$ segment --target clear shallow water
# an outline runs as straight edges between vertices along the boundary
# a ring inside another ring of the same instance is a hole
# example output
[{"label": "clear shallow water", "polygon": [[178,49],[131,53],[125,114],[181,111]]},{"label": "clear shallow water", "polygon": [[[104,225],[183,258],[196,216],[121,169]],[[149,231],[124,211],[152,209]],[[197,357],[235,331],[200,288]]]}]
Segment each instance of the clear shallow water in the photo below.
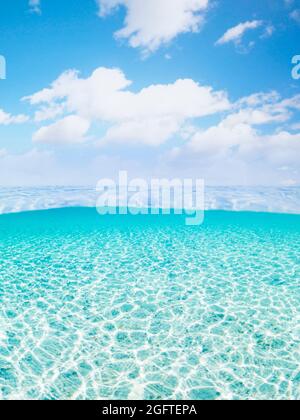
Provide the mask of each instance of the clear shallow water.
[{"label": "clear shallow water", "polygon": [[253,213],[207,212],[204,226],[186,227],[181,216],[113,216],[101,217],[92,209],[62,209],[0,216],[0,399],[119,399],[136,398],[159,399],[300,399],[300,216]]}]

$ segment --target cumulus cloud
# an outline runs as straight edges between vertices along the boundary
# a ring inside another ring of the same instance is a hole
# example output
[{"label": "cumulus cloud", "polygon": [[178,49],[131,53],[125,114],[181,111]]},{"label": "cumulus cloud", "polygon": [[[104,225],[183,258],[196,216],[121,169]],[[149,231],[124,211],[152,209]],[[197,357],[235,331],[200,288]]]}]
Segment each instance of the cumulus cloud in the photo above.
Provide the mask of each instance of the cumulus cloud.
[{"label": "cumulus cloud", "polygon": [[165,141],[178,133],[180,126],[180,122],[175,120],[177,118],[164,117],[160,118],[140,119],[135,119],[123,122],[110,128],[106,133],[104,138],[99,143],[99,145],[105,145],[111,142],[117,143],[134,144],[138,145],[141,144],[141,137],[143,141],[143,144],[151,146],[158,146],[165,142]]},{"label": "cumulus cloud", "polygon": [[[280,127],[282,123],[287,121],[293,117],[295,112],[299,112],[300,99],[299,95],[284,100],[275,92],[259,93],[241,99],[234,104],[228,115],[224,116],[221,121],[204,129],[196,126],[183,146],[174,148],[167,154],[167,158],[176,170],[182,166],[190,168],[193,172],[197,172],[198,176],[203,176],[207,182],[230,184],[274,184],[286,185],[287,180],[293,180],[293,184],[300,183],[299,165],[300,161],[300,134],[297,125],[293,128],[297,131],[293,133]],[[264,130],[264,125],[268,125],[268,129]],[[284,166],[285,171],[281,171]]]},{"label": "cumulus cloud", "polygon": [[258,109],[243,109],[234,114],[230,115],[224,120],[228,126],[236,126],[240,124],[246,123],[254,126],[267,124],[275,122],[284,122],[290,119],[290,114],[288,110],[284,109],[280,112],[276,112],[276,110]]},{"label": "cumulus cloud", "polygon": [[[298,128],[293,122],[300,109],[300,94],[283,99],[276,91],[255,93],[232,102],[225,91],[215,91],[211,86],[204,86],[191,79],[179,79],[169,84],[158,84],[147,86],[140,90],[135,90],[132,83],[120,69],[98,68],[88,78],[83,78],[74,70],[65,72],[47,88],[25,98],[36,110],[36,120],[44,121],[47,117],[54,120],[50,125],[42,127],[34,134],[33,139],[35,143],[62,144],[80,144],[87,140],[92,140],[93,145],[98,144],[104,146],[98,153],[105,153],[114,150],[130,152],[131,148],[122,146],[152,146],[147,155],[153,166],[165,171],[164,175],[177,172],[182,168],[184,174],[190,170],[205,177],[208,182],[218,177],[220,183],[237,183],[240,179],[240,174],[244,174],[245,183],[250,179],[260,184],[274,182],[281,184],[287,180],[300,181],[299,169],[300,135]],[[159,147],[168,141],[169,150],[166,155],[161,155],[163,149]],[[121,154],[120,162],[126,162],[126,158]],[[202,119],[213,115],[213,119],[205,119],[205,125]],[[95,129],[92,136],[91,128],[92,124]],[[112,143],[119,146],[113,148]],[[58,114],[60,119],[55,121]],[[282,167],[287,168],[283,173]]]},{"label": "cumulus cloud", "polygon": [[188,145],[188,149],[203,156],[210,157],[210,156],[227,158],[230,156],[245,161],[252,162],[256,160],[262,160],[267,164],[268,162],[277,165],[295,165],[299,163],[300,145],[300,134],[294,134],[284,131],[268,135],[264,135],[247,123],[239,123],[235,125],[228,125],[226,120],[215,126],[203,131],[200,131],[194,135]]},{"label": "cumulus cloud", "polygon": [[299,162],[300,150],[300,133],[293,134],[279,129],[265,135],[259,128],[267,124],[278,124],[289,120],[292,116],[294,111],[299,110],[300,100],[300,94],[288,99],[281,99],[279,95],[274,92],[264,94],[262,93],[253,95],[239,100],[233,108],[241,108],[235,112],[231,112],[216,125],[210,127],[205,130],[199,130],[193,135],[188,143],[188,148],[194,152],[202,153],[207,156],[211,154],[215,156],[220,155],[225,156],[234,155],[240,158],[253,160],[258,159],[275,162],[278,164],[294,163]]},{"label": "cumulus cloud", "polygon": [[99,13],[102,18],[113,12],[121,6],[126,8],[125,26],[115,33],[116,38],[121,39],[127,39],[131,47],[136,48],[140,48],[147,53],[155,51],[162,45],[170,42],[180,34],[190,32],[198,32],[204,21],[204,15],[209,5],[209,0],[116,0],[97,0],[99,7]]},{"label": "cumulus cloud", "polygon": [[236,44],[234,45],[240,45],[244,35],[247,31],[256,29],[262,26],[263,24],[264,23],[260,20],[252,20],[254,21],[249,21],[242,23],[240,23],[234,27],[231,28],[227,30],[223,36],[216,42],[216,45],[223,45],[232,42]]},{"label": "cumulus cloud", "polygon": [[33,140],[35,143],[56,144],[70,144],[83,143],[85,140],[85,136],[88,131],[90,127],[90,122],[87,120],[81,117],[73,115],[70,115],[50,125],[40,128],[33,136]]},{"label": "cumulus cloud", "polygon": [[198,130],[184,146],[175,148],[165,158],[166,162],[168,158],[169,171],[175,171],[180,174],[180,169],[184,175],[203,177],[208,184],[227,185],[286,185],[286,180],[293,180],[293,186],[300,183],[299,163],[300,147],[300,133],[292,134],[284,130],[270,134],[264,134],[258,129],[245,123],[234,125],[228,125],[226,121],[221,122],[204,130]]},{"label": "cumulus cloud", "polygon": [[7,113],[1,109],[0,110],[0,125],[1,125],[21,124],[29,120],[29,117],[25,115],[21,114],[15,116],[8,113]]},{"label": "cumulus cloud", "polygon": [[65,108],[64,104],[53,104],[53,105],[42,107],[37,111],[35,113],[34,119],[36,122],[40,122],[50,120],[55,118],[63,114]]},{"label": "cumulus cloud", "polygon": [[[110,126],[103,141],[114,141],[131,142],[152,145],[157,145],[166,141],[180,129],[188,120],[195,119],[218,113],[231,108],[226,92],[222,91],[214,91],[212,87],[201,85],[191,79],[180,79],[171,84],[151,85],[137,92],[130,89],[131,83],[120,69],[97,68],[87,79],[80,78],[77,72],[69,71],[62,74],[57,80],[53,82],[50,88],[44,89],[24,99],[36,106],[41,106],[36,115],[51,113],[57,106],[88,121],[99,121]],[[42,128],[35,134],[34,139],[41,141],[49,131],[49,127]],[[67,142],[72,141],[68,131],[68,138]],[[55,125],[55,135],[58,129]],[[53,127],[49,126],[53,134]],[[61,129],[61,122],[58,128]]]},{"label": "cumulus cloud", "polygon": [[227,124],[233,126],[242,123],[246,123],[253,126],[275,123],[282,123],[288,121],[292,116],[294,111],[300,110],[300,95],[296,95],[290,98],[283,99],[275,92],[271,92],[269,93],[260,93],[248,96],[249,97],[242,98],[234,105],[233,109],[237,109],[235,113],[231,113],[225,120]]},{"label": "cumulus cloud", "polygon": [[[205,19],[205,14],[209,6],[210,0],[126,0],[95,0],[98,5],[100,17],[104,18],[113,13],[121,7],[126,8],[126,14],[124,22],[124,26],[115,33],[115,38],[128,40],[129,45],[134,48],[141,48],[146,55],[157,50],[160,46],[168,43],[181,34],[191,32],[198,32],[203,24]],[[41,0],[29,0],[29,7],[31,12],[41,14]]]}]

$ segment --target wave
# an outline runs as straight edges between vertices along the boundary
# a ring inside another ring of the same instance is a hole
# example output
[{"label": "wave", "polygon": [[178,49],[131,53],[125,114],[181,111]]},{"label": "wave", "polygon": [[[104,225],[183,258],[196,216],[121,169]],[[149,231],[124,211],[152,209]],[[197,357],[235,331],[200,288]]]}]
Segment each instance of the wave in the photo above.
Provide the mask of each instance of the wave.
[{"label": "wave", "polygon": [[[204,206],[206,210],[250,211],[259,212],[281,213],[300,214],[300,187],[288,187],[284,188],[268,187],[206,187],[205,192]],[[85,187],[62,187],[8,188],[4,187],[0,189],[0,214],[14,213],[18,212],[69,207],[96,207],[97,200],[100,194],[95,188]],[[137,207],[149,207],[149,195],[146,190],[135,195],[134,202],[131,201],[131,205]],[[111,190],[111,198],[116,194]]]}]

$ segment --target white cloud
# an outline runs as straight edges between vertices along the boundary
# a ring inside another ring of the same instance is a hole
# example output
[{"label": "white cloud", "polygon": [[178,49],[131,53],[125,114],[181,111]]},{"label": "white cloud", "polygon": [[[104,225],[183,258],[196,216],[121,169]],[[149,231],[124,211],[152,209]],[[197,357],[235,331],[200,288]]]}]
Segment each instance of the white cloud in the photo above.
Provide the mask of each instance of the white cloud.
[{"label": "white cloud", "polygon": [[267,25],[265,29],[263,34],[262,34],[260,38],[263,39],[269,38],[273,35],[276,30],[275,26],[271,25],[273,24],[268,24],[270,25]]},{"label": "white cloud", "polygon": [[20,186],[29,185],[39,185],[44,182],[48,183],[47,175],[54,166],[54,156],[52,152],[48,151],[41,151],[36,149],[32,149],[23,153],[17,154],[13,154],[6,151],[4,154],[0,155],[0,185],[5,186],[16,185]]},{"label": "white cloud", "polygon": [[42,108],[35,112],[35,116],[34,119],[36,122],[40,122],[48,120],[52,120],[58,116],[63,114],[65,108],[64,104],[53,104],[53,105],[41,107]]},{"label": "white cloud", "polygon": [[[120,162],[128,162],[132,149],[124,146],[153,146],[152,150],[147,150],[147,158],[151,163],[151,168],[157,167],[160,172],[176,174],[181,168],[185,176],[188,170],[205,177],[210,184],[212,180],[227,184],[239,182],[242,176],[241,183],[282,184],[288,180],[300,181],[299,167],[300,145],[300,132],[295,125],[289,123],[289,128],[285,129],[287,121],[294,121],[296,115],[300,110],[300,95],[282,99],[276,91],[255,93],[231,103],[225,91],[214,91],[212,87],[201,85],[192,79],[181,79],[169,84],[159,84],[148,86],[140,90],[136,90],[120,69],[97,68],[88,78],[81,78],[76,70],[65,72],[48,88],[40,91],[26,98],[37,110],[35,116],[56,118],[56,112],[62,113],[62,119],[40,129],[34,134],[33,141],[43,143],[79,144],[92,138],[92,145],[98,144],[103,146],[99,153],[121,153]],[[162,150],[159,146],[170,140],[175,141],[166,156],[161,155]],[[207,127],[208,118],[203,127],[201,117],[214,116],[211,125]],[[144,151],[142,151],[141,168],[146,165]],[[100,129],[102,139],[97,131],[88,133],[93,122],[93,130]],[[288,169],[284,172],[279,169],[283,167]],[[114,142],[118,147],[110,147]]]},{"label": "white cloud", "polygon": [[296,186],[298,185],[298,181],[294,179],[286,179],[288,180],[283,180],[281,183],[282,186],[287,187],[291,187]]},{"label": "white cloud", "polygon": [[267,124],[275,122],[284,122],[290,119],[290,113],[285,109],[278,113],[270,109],[269,111],[262,109],[245,109],[237,112],[237,113],[229,115],[224,121],[229,126],[235,126],[239,124],[243,124],[243,123],[255,126]]},{"label": "white cloud", "polygon": [[147,53],[155,51],[162,45],[170,42],[180,34],[190,32],[198,32],[204,21],[204,14],[209,5],[209,0],[116,0],[97,0],[99,7],[99,12],[100,16],[104,17],[108,14],[114,12],[118,7],[122,6],[126,8],[126,16],[123,28],[116,32],[115,36],[119,39],[128,39],[129,45],[134,48],[141,48]]},{"label": "white cloud", "polygon": [[33,105],[44,103],[50,103],[54,100],[64,99],[67,95],[73,84],[77,83],[77,79],[78,72],[74,70],[70,70],[63,73],[57,80],[52,83],[50,88],[46,88],[38,92],[33,95],[23,98],[23,100],[27,100]]},{"label": "white cloud", "polygon": [[300,131],[300,123],[296,123],[292,125],[291,128],[293,131]]},{"label": "white cloud", "polygon": [[223,36],[216,42],[216,45],[223,45],[230,42],[234,42],[236,45],[240,44],[244,35],[247,31],[256,29],[262,26],[263,22],[260,20],[256,20],[252,21],[248,21],[243,23],[238,24],[238,25],[227,30]]},{"label": "white cloud", "polygon": [[251,126],[244,124],[240,124],[232,126],[222,122],[219,125],[211,127],[206,130],[197,132],[192,138],[188,145],[188,149],[194,153],[198,153],[209,157],[211,155],[217,156],[218,155],[226,156],[230,149],[234,147],[239,147],[243,144],[248,144],[254,138],[254,131]]},{"label": "white cloud", "polygon": [[272,104],[276,103],[280,100],[280,96],[276,91],[266,92],[261,92],[249,95],[238,100],[238,101],[236,105],[239,107],[247,106],[252,107],[260,106],[268,104]]},{"label": "white cloud", "polygon": [[248,124],[243,123],[230,126],[223,121],[218,125],[210,128],[202,132],[201,131],[194,135],[188,146],[193,153],[198,153],[203,155],[217,157],[227,158],[234,155],[236,159],[252,162],[258,159],[264,161],[266,165],[269,163],[276,166],[283,165],[296,165],[299,163],[300,147],[300,133],[294,134],[284,131],[278,133],[267,135],[263,135]]},{"label": "white cloud", "polygon": [[168,139],[177,134],[180,128],[180,124],[175,118],[161,117],[163,118],[145,119],[138,119],[126,121],[112,127],[108,130],[104,138],[98,143],[105,145],[110,142],[130,144],[143,144],[151,146],[158,146],[165,142]]},{"label": "white cloud", "polygon": [[[96,184],[100,178],[115,178],[119,171],[129,167],[131,176],[135,177],[148,175],[150,171],[154,171],[155,162],[143,161],[136,159],[130,154],[126,156],[124,155],[106,153],[102,150],[98,151],[93,149],[90,154],[86,153],[78,153],[78,148],[73,148],[68,150],[67,160],[65,153],[61,153],[59,150],[53,151],[44,149],[45,145],[42,150],[37,147],[21,153],[14,153],[4,150],[0,152],[0,186],[47,186],[51,185],[70,186],[81,186],[85,185],[90,187]],[[27,202],[26,198],[20,196],[20,200],[15,200],[12,204],[15,209],[19,210]],[[29,199],[31,208],[39,208],[40,204],[40,199],[32,196]],[[73,201],[73,206],[78,205],[78,197],[74,192]],[[50,205],[56,204],[52,200],[48,195],[47,200]],[[93,205],[94,195],[90,200],[90,204]],[[62,203],[65,198],[62,193]],[[28,209],[28,205],[24,208]]]},{"label": "white cloud", "polygon": [[7,150],[3,148],[1,149],[0,150],[0,158],[1,158],[7,155]]},{"label": "white cloud", "polygon": [[300,150],[300,133],[292,134],[286,131],[273,129],[270,134],[263,134],[259,128],[266,124],[276,124],[288,121],[293,115],[294,110],[299,110],[300,102],[300,94],[288,99],[281,99],[279,95],[274,92],[270,93],[261,93],[242,98],[233,106],[233,110],[237,108],[236,112],[231,113],[221,120],[219,124],[212,126],[205,130],[198,130],[191,138],[188,144],[189,149],[199,153],[228,156],[233,154],[244,159],[263,159],[278,163],[292,163],[299,162]]},{"label": "white cloud", "polygon": [[228,125],[234,126],[243,123],[255,126],[274,123],[282,123],[288,121],[292,116],[294,111],[300,110],[300,94],[287,99],[281,99],[277,92],[271,92],[269,93],[260,93],[248,96],[249,97],[242,98],[234,105],[233,109],[237,109],[235,113],[231,113],[224,121]]},{"label": "white cloud", "polygon": [[29,119],[29,117],[25,115],[21,114],[14,116],[8,113],[7,113],[1,109],[0,110],[0,125],[1,125],[21,124],[27,122]]},{"label": "white cloud", "polygon": [[[181,170],[184,175],[191,174],[191,176],[196,173],[198,177],[203,177],[208,184],[227,185],[284,185],[286,180],[293,179],[294,184],[300,184],[299,162],[300,150],[300,133],[293,135],[285,131],[267,135],[245,123],[229,126],[226,122],[222,122],[205,130],[198,130],[186,145],[171,151],[165,161],[169,160],[169,171],[176,171],[176,175]],[[285,173],[280,169],[286,167]]]},{"label": "white cloud", "polygon": [[296,9],[290,13],[290,17],[295,21],[300,24],[300,9]]},{"label": "white cloud", "polygon": [[40,14],[41,12],[40,4],[40,0],[29,0],[29,4],[30,10],[34,13]]},{"label": "white cloud", "polygon": [[[223,118],[219,123],[212,125],[205,129],[195,126],[188,137],[185,145],[174,148],[167,154],[166,159],[176,171],[187,168],[200,177],[204,177],[208,183],[235,184],[285,185],[292,179],[294,184],[300,184],[300,133],[297,125],[289,127],[295,129],[295,134],[280,128],[281,123],[288,121],[299,110],[300,100],[299,95],[284,100],[275,92],[269,93],[258,93],[241,99],[234,104],[229,114]],[[270,126],[265,129],[266,123]],[[286,168],[283,174],[282,167]]]},{"label": "white cloud", "polygon": [[[160,46],[168,43],[181,34],[191,32],[198,32],[205,20],[205,13],[208,9],[210,0],[124,0],[95,0],[99,8],[99,15],[103,18],[114,12],[120,7],[126,8],[126,14],[123,27],[114,34],[117,39],[124,39],[128,40],[130,46],[134,48],[141,48],[146,55],[157,50]],[[41,0],[29,0],[29,9],[34,13],[41,14]]]},{"label": "white cloud", "polygon": [[71,115],[64,118],[48,126],[43,127],[38,130],[33,136],[33,140],[35,143],[56,144],[74,144],[83,143],[85,140],[85,136],[89,129],[90,125],[89,121],[85,119],[78,116]]},{"label": "white cloud", "polygon": [[[137,92],[129,89],[131,83],[120,69],[97,68],[88,79],[80,79],[77,72],[71,71],[62,74],[48,89],[44,89],[26,98],[33,105],[41,105],[43,111],[38,110],[36,115],[45,114],[50,113],[57,107],[63,107],[68,112],[90,121],[99,121],[110,126],[103,141],[123,141],[157,145],[166,141],[190,119],[199,118],[221,112],[230,108],[230,104],[225,91],[214,91],[210,86],[202,86],[190,79],[180,79],[171,84],[159,85],[152,85]],[[44,133],[45,129],[39,129],[38,138]]]}]

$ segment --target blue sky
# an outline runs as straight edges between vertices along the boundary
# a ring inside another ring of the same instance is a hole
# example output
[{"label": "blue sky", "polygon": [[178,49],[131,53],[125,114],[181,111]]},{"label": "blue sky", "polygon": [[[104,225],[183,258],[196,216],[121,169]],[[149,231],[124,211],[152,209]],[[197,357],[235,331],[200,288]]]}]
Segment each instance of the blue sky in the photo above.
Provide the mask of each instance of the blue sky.
[{"label": "blue sky", "polygon": [[119,169],[126,169],[134,176],[190,176],[204,178],[207,184],[296,185],[300,183],[299,165],[300,147],[300,80],[292,79],[292,57],[299,54],[300,2],[296,0],[161,0],[138,0],[10,0],[2,0],[0,6],[0,54],[6,58],[8,78],[0,81],[0,184],[94,184],[99,177],[115,175]]}]

